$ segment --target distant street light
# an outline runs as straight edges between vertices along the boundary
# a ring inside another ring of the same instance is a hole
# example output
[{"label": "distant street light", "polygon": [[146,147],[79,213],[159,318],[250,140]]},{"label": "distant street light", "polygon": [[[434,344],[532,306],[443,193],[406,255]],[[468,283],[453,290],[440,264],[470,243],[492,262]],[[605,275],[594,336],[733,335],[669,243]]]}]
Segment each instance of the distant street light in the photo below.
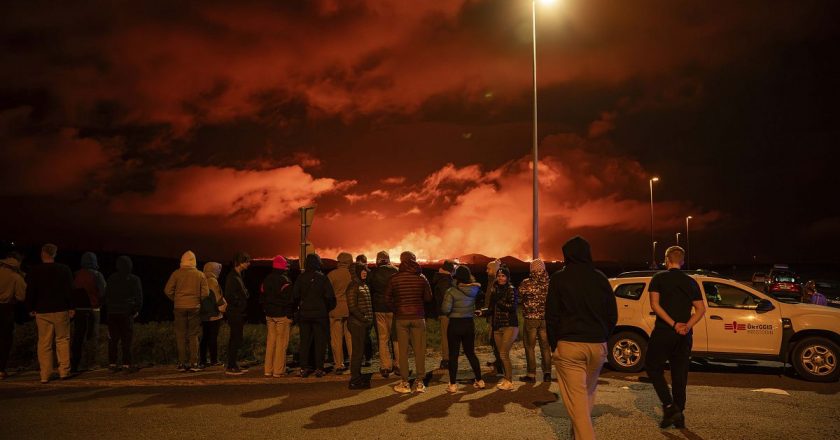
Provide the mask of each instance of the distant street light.
[{"label": "distant street light", "polygon": [[680,237],[681,233],[679,232],[677,232],[676,235],[676,245],[679,246],[680,244]]},{"label": "distant street light", "polygon": [[656,269],[657,268],[657,264],[655,260],[656,249],[658,241],[653,241],[652,244],[653,253],[654,257],[651,262],[651,267],[652,269]]},{"label": "distant street light", "polygon": [[690,249],[689,226],[689,221],[694,218],[691,215],[687,216],[685,220],[686,224],[686,269],[690,269]]},{"label": "distant street light", "polygon": [[650,211],[651,215],[650,219],[651,223],[651,240],[654,244],[653,246],[652,253],[651,265],[655,268],[655,262],[656,256],[655,245],[656,241],[654,241],[654,215],[653,192],[653,183],[659,181],[659,177],[654,177],[649,179],[650,195]]}]

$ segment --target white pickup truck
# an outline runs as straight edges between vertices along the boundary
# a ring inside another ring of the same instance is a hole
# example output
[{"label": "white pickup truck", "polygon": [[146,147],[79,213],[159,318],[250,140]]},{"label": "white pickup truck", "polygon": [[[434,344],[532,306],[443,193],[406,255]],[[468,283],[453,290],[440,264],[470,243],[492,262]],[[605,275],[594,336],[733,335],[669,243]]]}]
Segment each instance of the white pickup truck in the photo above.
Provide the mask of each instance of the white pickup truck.
[{"label": "white pickup truck", "polygon": [[[722,359],[746,359],[780,361],[792,364],[799,375],[809,381],[826,382],[837,381],[840,376],[838,361],[840,354],[840,309],[801,303],[794,304],[782,302],[733,280],[707,273],[687,272],[697,283],[708,304],[705,316],[693,329],[693,345],[692,356]],[[630,272],[609,280],[616,295],[618,310],[618,323],[609,343],[608,359],[612,368],[619,371],[637,372],[643,369],[648,340],[654,326],[655,316],[650,307],[647,289],[654,272]]]}]

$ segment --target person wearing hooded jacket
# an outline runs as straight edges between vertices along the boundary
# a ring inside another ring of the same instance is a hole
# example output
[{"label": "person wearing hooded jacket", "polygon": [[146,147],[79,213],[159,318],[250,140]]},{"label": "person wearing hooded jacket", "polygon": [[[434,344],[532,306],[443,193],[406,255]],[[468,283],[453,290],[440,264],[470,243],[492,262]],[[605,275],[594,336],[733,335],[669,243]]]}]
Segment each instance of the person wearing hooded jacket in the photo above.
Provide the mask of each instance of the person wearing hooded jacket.
[{"label": "person wearing hooded jacket", "polygon": [[522,282],[519,288],[523,315],[525,322],[525,348],[527,364],[527,376],[520,377],[520,381],[534,383],[536,376],[536,355],[535,350],[537,342],[539,342],[542,369],[544,382],[551,382],[551,356],[548,341],[545,318],[545,304],[548,291],[548,278],[544,262],[540,259],[535,259],[530,264],[530,277]]},{"label": "person wearing hooded jacket", "polygon": [[445,260],[438,272],[433,275],[431,286],[432,286],[434,301],[431,303],[427,303],[427,317],[437,319],[440,327],[441,361],[439,369],[448,369],[449,361],[449,350],[448,345],[447,330],[449,322],[449,317],[441,311],[441,306],[445,295],[448,289],[454,286],[453,274],[455,270],[455,262],[451,260]]},{"label": "person wearing hooded jacket", "polygon": [[349,389],[357,389],[370,388],[370,382],[364,380],[361,372],[364,344],[374,317],[369,289],[366,282],[368,273],[366,264],[358,263],[353,265],[352,280],[346,291],[347,304],[350,316],[348,325],[352,336],[351,367],[351,375]]},{"label": "person wearing hooded jacket", "polygon": [[594,267],[589,243],[580,236],[575,236],[565,243],[563,249],[566,267],[550,276],[545,315],[549,341],[552,351],[552,358],[559,376],[558,380],[562,399],[571,419],[574,438],[583,440],[594,439],[591,412],[594,405],[598,377],[607,355],[607,341],[617,323],[617,307],[613,291],[606,276]]},{"label": "person wearing hooded jacket", "polygon": [[203,272],[207,280],[209,293],[207,298],[202,300],[200,311],[201,317],[202,333],[199,345],[199,353],[200,365],[205,366],[214,366],[221,365],[218,359],[218,335],[227,305],[224,299],[223,291],[218,280],[220,276],[222,268],[221,264],[217,262],[206,262],[203,268]]},{"label": "person wearing hooded jacket", "polygon": [[[388,252],[379,251],[376,258],[376,267],[372,269],[368,277],[368,284],[370,289],[375,319],[376,323],[375,328],[377,335],[380,366],[380,375],[386,379],[394,370],[394,361],[398,352],[398,343],[392,329],[394,321],[392,308],[385,299],[385,291],[391,277],[399,271],[391,264]],[[389,348],[393,344],[393,351]]]},{"label": "person wearing hooded jacket", "polygon": [[519,325],[517,312],[518,300],[518,291],[513,285],[510,278],[510,272],[507,266],[501,265],[498,270],[490,294],[490,302],[487,312],[490,319],[493,336],[502,366],[504,377],[496,387],[502,390],[512,390],[513,386],[512,379],[512,363],[510,357],[510,352],[519,332]]},{"label": "person wearing hooded jacket", "polygon": [[239,252],[233,257],[232,268],[228,273],[225,280],[224,297],[227,304],[226,316],[229,329],[229,338],[226,369],[224,374],[231,375],[240,375],[248,371],[247,367],[239,364],[240,352],[244,338],[243,333],[249,295],[241,274],[250,267],[251,258],[246,252]]},{"label": "person wearing hooded jacket", "polygon": [[445,336],[448,340],[449,358],[448,370],[449,374],[449,384],[446,391],[453,393],[458,391],[457,384],[458,358],[461,345],[474,373],[474,388],[483,389],[485,384],[481,376],[480,364],[475,352],[475,328],[474,323],[475,303],[481,287],[480,283],[475,283],[467,266],[458,266],[454,275],[455,285],[447,289],[442,300],[440,312],[449,318],[449,325]]},{"label": "person wearing hooded jacket", "polygon": [[408,380],[409,372],[408,345],[410,340],[415,356],[415,367],[417,371],[417,378],[415,385],[415,392],[425,392],[426,388],[424,383],[425,369],[426,334],[424,303],[431,302],[433,298],[430,285],[423,274],[414,254],[407,251],[400,254],[400,264],[398,273],[391,277],[385,291],[385,298],[395,312],[397,338],[399,342],[399,350],[398,354],[400,373],[402,381],[393,388],[398,393],[405,394],[411,392]]},{"label": "person wearing hooded jacket", "polygon": [[13,342],[15,323],[15,304],[25,302],[26,288],[25,276],[19,267],[23,259],[22,255],[16,252],[10,252],[0,263],[0,380],[7,377],[6,369]]},{"label": "person wearing hooded jacket", "polygon": [[199,352],[200,314],[200,302],[209,295],[208,283],[205,274],[197,269],[196,255],[191,251],[187,251],[181,256],[180,268],[172,273],[164,288],[164,293],[174,304],[174,324],[179,363],[177,371],[200,371],[201,369],[198,363]]},{"label": "person wearing hooded jacket", "polygon": [[322,264],[321,258],[316,254],[312,253],[305,256],[305,269],[296,280],[292,292],[293,302],[297,308],[299,316],[300,335],[299,356],[301,366],[300,371],[300,377],[306,377],[313,374],[317,377],[321,377],[325,374],[323,370],[326,347],[328,339],[329,312],[336,307],[336,297],[329,279],[321,272]]},{"label": "person wearing hooded jacket", "polygon": [[[484,304],[483,309],[489,309],[492,295],[492,290],[496,280],[496,275],[498,270],[502,264],[501,260],[495,259],[487,264],[486,268],[486,272],[488,279],[487,285],[484,292],[479,294],[484,298],[478,302]],[[488,361],[486,365],[494,367],[494,368],[497,373],[503,371],[503,365],[500,356],[499,351],[494,338],[491,333],[489,341],[494,357],[492,361]],[[486,316],[488,324],[492,321],[492,316]]]},{"label": "person wearing hooded jacket", "polygon": [[293,324],[295,310],[292,298],[292,285],[288,273],[288,262],[283,256],[277,255],[272,262],[272,271],[264,281],[262,285],[262,292],[259,298],[266,318],[267,332],[264,368],[264,377],[281,377],[286,376],[286,358],[291,328]]},{"label": "person wearing hooded jacket", "polygon": [[336,374],[343,374],[347,369],[344,365],[344,345],[346,342],[348,354],[352,357],[352,341],[348,326],[349,311],[347,307],[346,291],[352,280],[351,267],[354,264],[352,254],[342,251],[337,257],[337,267],[327,275],[335,293],[337,305],[330,313],[330,342],[333,358],[334,370]]},{"label": "person wearing hooded jacket", "polygon": [[73,322],[73,329],[71,343],[71,373],[78,373],[83,356],[88,368],[94,368],[98,349],[100,314],[100,306],[105,293],[106,283],[105,278],[99,270],[97,256],[91,252],[85,252],[81,258],[80,265],[81,269],[75,273],[73,287],[73,302],[76,312]]},{"label": "person wearing hooded jacket", "polygon": [[[120,256],[116,261],[117,271],[108,278],[102,305],[105,307],[108,330],[108,351],[109,369],[114,373],[121,368],[129,372],[133,371],[133,366],[131,353],[133,336],[133,321],[138,315],[142,308],[143,302],[143,292],[141,279],[132,273],[133,267],[132,260],[127,256]],[[119,345],[122,345],[122,364],[117,363]]]}]

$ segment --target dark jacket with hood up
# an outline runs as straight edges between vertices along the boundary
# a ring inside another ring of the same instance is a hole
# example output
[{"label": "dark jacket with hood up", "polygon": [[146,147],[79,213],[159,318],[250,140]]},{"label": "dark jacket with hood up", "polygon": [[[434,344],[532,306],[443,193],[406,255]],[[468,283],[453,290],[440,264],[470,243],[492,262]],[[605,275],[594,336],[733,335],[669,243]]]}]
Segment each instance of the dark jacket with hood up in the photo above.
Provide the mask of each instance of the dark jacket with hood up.
[{"label": "dark jacket with hood up", "polygon": [[391,305],[394,312],[394,318],[403,320],[424,319],[425,315],[424,304],[433,300],[431,289],[427,279],[421,272],[421,268],[413,254],[406,252],[400,256],[401,261],[398,273],[390,278],[385,294],[386,301]]},{"label": "dark jacket with hood up", "polygon": [[292,296],[293,287],[287,270],[273,269],[263,283],[263,291],[260,297],[260,302],[267,317],[285,317],[290,319],[294,319],[295,305]]},{"label": "dark jacket with hood up", "polygon": [[316,254],[308,254],[305,259],[305,270],[297,279],[293,287],[293,302],[298,306],[301,320],[329,319],[329,312],[336,307],[336,298],[331,283],[321,270],[322,265],[321,258]]},{"label": "dark jacket with hood up", "polygon": [[86,252],[81,257],[80,270],[76,272],[73,284],[73,304],[76,309],[99,309],[106,289],[106,281],[99,269],[97,258],[95,254],[91,252]]},{"label": "dark jacket with hood up", "polygon": [[427,303],[426,310],[426,316],[430,318],[437,318],[440,316],[445,316],[447,315],[441,312],[441,307],[445,295],[448,289],[455,286],[454,280],[451,274],[447,273],[438,272],[434,274],[431,284],[433,295],[433,302]]},{"label": "dark jacket with hood up", "polygon": [[377,262],[377,267],[372,269],[368,276],[368,283],[371,293],[373,308],[374,312],[386,313],[394,311],[385,299],[385,292],[391,277],[398,272],[397,268],[390,264],[390,261]]},{"label": "dark jacket with hood up", "polygon": [[373,321],[373,312],[369,287],[361,278],[362,271],[367,271],[367,266],[361,263],[357,263],[352,267],[351,276],[352,274],[351,282],[346,291],[346,300],[350,316],[350,320],[362,325],[370,325]]},{"label": "dark jacket with hood up", "polygon": [[141,311],[143,303],[143,297],[142,284],[140,278],[132,273],[133,267],[132,260],[127,256],[120,256],[116,261],[117,272],[113,274],[108,278],[103,305],[108,314],[122,314],[133,315]]},{"label": "dark jacket with hood up", "polygon": [[617,307],[612,288],[606,276],[594,267],[589,244],[583,237],[576,236],[569,240],[563,247],[566,267],[550,276],[548,295],[546,302],[546,320],[549,342],[553,351],[558,341],[593,343],[603,343],[607,341],[617,322]]}]

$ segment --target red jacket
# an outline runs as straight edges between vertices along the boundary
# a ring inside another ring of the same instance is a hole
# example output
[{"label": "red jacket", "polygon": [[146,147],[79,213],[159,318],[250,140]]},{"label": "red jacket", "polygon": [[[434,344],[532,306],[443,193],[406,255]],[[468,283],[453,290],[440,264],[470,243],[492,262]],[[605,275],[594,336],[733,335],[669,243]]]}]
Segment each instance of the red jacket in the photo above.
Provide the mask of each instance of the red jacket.
[{"label": "red jacket", "polygon": [[425,319],[424,303],[433,301],[433,296],[429,282],[421,272],[419,264],[415,261],[410,260],[400,263],[399,272],[390,278],[384,294],[386,302],[390,304],[396,319]]}]

